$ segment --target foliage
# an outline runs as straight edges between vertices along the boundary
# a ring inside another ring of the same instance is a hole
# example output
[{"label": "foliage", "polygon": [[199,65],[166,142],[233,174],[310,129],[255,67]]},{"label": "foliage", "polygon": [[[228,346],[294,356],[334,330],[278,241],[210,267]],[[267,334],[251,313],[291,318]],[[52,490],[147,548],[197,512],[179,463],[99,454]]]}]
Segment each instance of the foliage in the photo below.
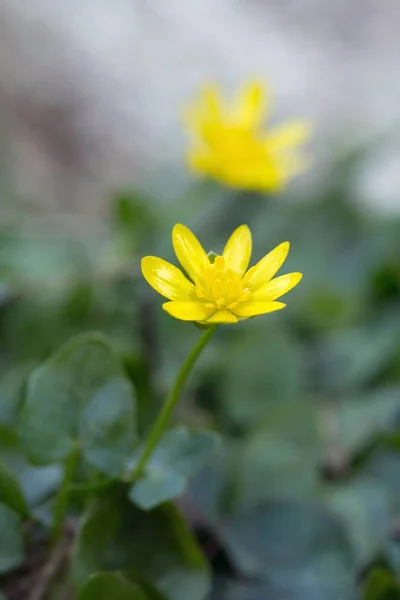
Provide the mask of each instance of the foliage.
[{"label": "foliage", "polygon": [[[340,164],[327,183],[325,195],[304,205],[230,194],[208,185],[193,191],[188,207],[188,195],[164,206],[127,189],[113,201],[110,229],[86,235],[79,245],[72,236],[51,235],[46,227],[30,237],[17,221],[3,224],[0,233],[1,318],[0,323],[0,587],[7,598],[15,577],[22,577],[32,552],[45,543],[44,567],[57,555],[58,546],[48,547],[51,525],[63,506],[67,508],[60,543],[65,544],[71,559],[67,569],[58,569],[49,583],[50,600],[62,600],[65,588],[78,600],[207,600],[382,600],[399,596],[400,558],[398,523],[400,508],[400,222],[363,214],[353,206],[351,194],[357,161]],[[182,220],[201,237],[206,247],[217,251],[231,229],[246,221],[254,235],[254,260],[285,238],[293,244],[287,269],[304,272],[304,280],[292,293],[289,308],[279,313],[220,328],[196,367],[174,420],[137,483],[131,480],[149,428],[183,360],[200,332],[192,324],[180,323],[159,310],[157,298],[139,277],[138,263],[144,252],[172,259],[169,233],[175,220]],[[66,479],[65,464],[74,466],[72,476]]]}]

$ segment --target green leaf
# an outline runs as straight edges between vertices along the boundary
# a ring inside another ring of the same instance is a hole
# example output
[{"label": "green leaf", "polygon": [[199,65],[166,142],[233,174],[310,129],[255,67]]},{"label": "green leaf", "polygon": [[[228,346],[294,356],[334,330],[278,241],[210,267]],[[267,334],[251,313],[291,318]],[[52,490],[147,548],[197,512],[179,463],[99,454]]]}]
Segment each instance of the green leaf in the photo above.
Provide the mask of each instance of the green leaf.
[{"label": "green leaf", "polygon": [[370,573],[364,585],[363,591],[362,600],[400,600],[400,584],[391,573],[380,568],[375,568]]},{"label": "green leaf", "polygon": [[183,476],[173,471],[163,471],[151,466],[142,479],[131,487],[129,493],[129,498],[135,505],[144,510],[149,510],[167,501],[183,495],[187,486],[187,479]]},{"label": "green leaf", "polygon": [[6,573],[19,566],[23,559],[23,539],[20,519],[17,514],[4,504],[0,504],[0,574]]},{"label": "green leaf", "polygon": [[268,410],[268,401],[279,402],[289,401],[297,399],[302,390],[303,382],[303,358],[301,350],[296,341],[281,328],[266,320],[253,326],[246,324],[246,329],[241,329],[220,353],[223,376],[223,409],[229,421],[245,428],[252,425],[256,425]]},{"label": "green leaf", "polygon": [[353,390],[372,382],[384,370],[386,365],[397,349],[400,330],[400,320],[398,315],[391,315],[383,317],[380,322],[369,323],[360,327],[337,332],[330,336],[320,350],[320,357],[324,386],[334,391],[345,390]]},{"label": "green leaf", "polygon": [[134,403],[131,384],[126,379],[116,378],[107,383],[96,393],[92,397],[82,412],[79,433],[79,437],[82,441],[83,453],[89,463],[96,467],[101,471],[111,475],[115,475],[121,472],[121,468],[131,452],[136,437]]},{"label": "green leaf", "polygon": [[214,452],[219,440],[218,435],[213,432],[205,430],[193,430],[183,426],[179,426],[170,430],[161,440],[149,463],[144,476],[130,488],[129,499],[141,508],[147,510],[183,494],[187,487],[188,478],[196,474],[201,467],[206,463]]},{"label": "green leaf", "polygon": [[369,443],[371,439],[382,433],[389,432],[393,427],[394,420],[400,409],[400,386],[387,387],[366,392],[356,397],[345,397],[340,400],[337,417],[338,421],[338,442],[340,446],[350,452],[359,451]]},{"label": "green leaf", "polygon": [[389,494],[391,511],[393,518],[397,515],[400,509],[400,462],[398,452],[388,449],[389,450],[377,448],[366,460],[359,472],[360,475],[370,478],[376,485],[384,489]]},{"label": "green leaf", "polygon": [[277,589],[273,597],[316,598],[338,598],[346,596],[355,585],[357,571],[353,550],[344,525],[337,517],[320,504],[289,501],[271,501],[251,511],[238,514],[221,522],[218,533],[236,567],[247,574],[261,578]]},{"label": "green leaf", "polygon": [[[135,441],[135,402],[134,397],[124,380],[121,366],[106,339],[99,334],[85,334],[72,339],[32,373],[28,380],[25,402],[21,413],[21,445],[32,461],[43,464],[62,461],[69,455],[77,443],[83,443],[83,450],[87,459],[107,472],[122,469],[122,461],[133,453]],[[115,444],[117,434],[120,439]]]},{"label": "green leaf", "polygon": [[319,485],[319,466],[321,454],[321,442],[317,430],[316,410],[312,403],[299,398],[290,402],[267,402],[263,419],[244,441],[237,460],[236,478],[238,490],[238,502],[241,507],[251,507],[269,499],[308,497]]},{"label": "green leaf", "polygon": [[29,517],[29,509],[18,482],[4,465],[0,464],[0,502],[7,505],[23,517]]},{"label": "green leaf", "polygon": [[78,595],[78,600],[145,600],[148,599],[138,586],[126,580],[122,575],[113,573],[97,573],[89,578],[80,591]]},{"label": "green leaf", "polygon": [[180,514],[172,504],[166,504],[150,512],[143,512],[136,508],[124,497],[125,489],[118,495],[108,495],[101,499],[86,516],[77,540],[72,567],[73,580],[78,584],[82,584],[91,574],[100,571],[126,571],[133,580],[144,578],[148,580],[169,600],[204,600],[209,587],[209,571],[205,560],[194,538]]},{"label": "green leaf", "polygon": [[359,477],[342,484],[329,485],[325,491],[325,503],[343,522],[352,545],[355,557],[359,568],[363,568],[378,555],[386,550],[387,540],[387,533],[390,529],[391,518],[390,511],[390,501],[389,494],[382,484],[371,478],[363,478]]},{"label": "green leaf", "polygon": [[18,439],[15,433],[5,429],[0,426],[0,460],[8,472],[12,473],[15,480],[18,483],[24,497],[30,509],[34,509],[48,498],[57,488],[61,480],[61,470],[59,465],[35,466],[27,462],[19,447]]},{"label": "green leaf", "polygon": [[[232,499],[230,494],[232,487],[231,475],[236,479],[237,470],[235,460],[234,443],[227,438],[218,448],[213,459],[196,476],[189,480],[188,492],[187,493],[189,505],[193,507],[196,514],[202,515],[206,521],[211,522],[217,521],[223,512],[232,505]],[[234,473],[232,467],[232,462],[235,468]]]},{"label": "green leaf", "polygon": [[32,362],[18,365],[9,369],[3,373],[0,379],[0,424],[12,428],[16,427],[23,398],[23,389],[27,376],[32,370]]},{"label": "green leaf", "polygon": [[[149,600],[166,600],[165,595],[158,590],[146,579],[142,577],[136,576],[135,579],[135,583],[137,583],[143,591],[148,599]],[[129,579],[129,573],[128,576]]]}]

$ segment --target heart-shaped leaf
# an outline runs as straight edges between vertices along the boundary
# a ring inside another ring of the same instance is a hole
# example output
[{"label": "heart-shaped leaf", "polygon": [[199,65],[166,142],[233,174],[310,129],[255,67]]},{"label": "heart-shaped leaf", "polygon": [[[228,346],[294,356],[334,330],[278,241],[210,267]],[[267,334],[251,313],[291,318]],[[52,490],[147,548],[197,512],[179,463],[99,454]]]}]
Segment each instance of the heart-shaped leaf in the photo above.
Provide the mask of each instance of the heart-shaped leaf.
[{"label": "heart-shaped leaf", "polygon": [[135,400],[131,386],[124,377],[122,368],[107,340],[99,334],[86,334],[72,339],[32,373],[28,380],[26,395],[21,417],[21,441],[23,448],[32,461],[41,464],[63,461],[79,443],[82,447],[83,454],[89,463],[106,472],[114,474],[122,469],[125,461],[133,452],[136,439],[135,412]]},{"label": "heart-shaped leaf", "polygon": [[112,475],[118,474],[132,450],[136,437],[134,401],[130,382],[122,378],[116,378],[109,381],[94,394],[83,409],[80,422],[79,435],[82,445],[83,453],[88,462],[103,472]]}]

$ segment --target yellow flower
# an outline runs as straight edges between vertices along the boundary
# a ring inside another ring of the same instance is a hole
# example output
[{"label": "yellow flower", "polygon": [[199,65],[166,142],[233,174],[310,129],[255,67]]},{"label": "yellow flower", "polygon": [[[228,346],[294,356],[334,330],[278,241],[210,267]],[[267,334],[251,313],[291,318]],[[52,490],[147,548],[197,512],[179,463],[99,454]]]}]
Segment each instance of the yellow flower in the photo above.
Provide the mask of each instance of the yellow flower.
[{"label": "yellow flower", "polygon": [[276,300],[295,286],[302,278],[302,273],[291,273],[273,278],[286,259],[289,249],[289,242],[284,242],[275,248],[254,266],[247,270],[251,255],[252,245],[251,232],[246,225],[239,226],[230,237],[222,253],[212,262],[196,237],[188,228],[181,224],[175,224],[172,234],[172,242],[176,256],[188,277],[179,269],[161,258],[150,256],[142,258],[142,273],[147,282],[160,294],[170,300],[162,305],[165,311],[177,319],[213,324],[220,323],[236,323],[240,320],[275,311],[283,308],[287,305]]},{"label": "yellow flower", "polygon": [[273,191],[281,190],[290,178],[307,168],[308,160],[298,152],[298,147],[309,138],[310,130],[306,121],[300,120],[292,121],[267,131],[263,127],[269,106],[269,100],[262,84],[256,81],[243,88],[231,105],[226,105],[217,86],[206,88],[201,97],[188,111],[186,117],[187,127],[193,138],[193,145],[188,153],[188,164],[195,172],[206,175],[230,186],[250,190]]}]

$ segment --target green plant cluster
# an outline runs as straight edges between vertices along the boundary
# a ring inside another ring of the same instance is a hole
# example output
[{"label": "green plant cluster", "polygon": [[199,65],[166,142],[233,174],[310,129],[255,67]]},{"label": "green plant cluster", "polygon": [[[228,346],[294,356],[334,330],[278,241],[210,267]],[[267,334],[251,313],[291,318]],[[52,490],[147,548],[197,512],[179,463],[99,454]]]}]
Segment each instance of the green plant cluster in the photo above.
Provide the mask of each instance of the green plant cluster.
[{"label": "green plant cluster", "polygon": [[[338,165],[328,178],[323,196],[302,204],[229,193],[208,184],[165,206],[136,192],[121,193],[113,200],[110,226],[78,237],[27,220],[22,225],[18,218],[2,222],[0,232],[0,586],[5,598],[64,600],[384,600],[400,598],[400,220],[375,217],[356,209],[351,196],[359,161],[353,158]],[[196,367],[175,418],[138,482],[132,479],[145,436],[183,360],[200,332],[191,324],[178,322],[160,310],[158,297],[140,278],[138,264],[143,253],[157,254],[172,260],[169,233],[176,219],[188,225],[215,251],[233,228],[245,221],[253,230],[255,259],[286,238],[292,243],[288,269],[304,272],[304,282],[292,292],[290,306],[282,312],[220,329]]]}]

